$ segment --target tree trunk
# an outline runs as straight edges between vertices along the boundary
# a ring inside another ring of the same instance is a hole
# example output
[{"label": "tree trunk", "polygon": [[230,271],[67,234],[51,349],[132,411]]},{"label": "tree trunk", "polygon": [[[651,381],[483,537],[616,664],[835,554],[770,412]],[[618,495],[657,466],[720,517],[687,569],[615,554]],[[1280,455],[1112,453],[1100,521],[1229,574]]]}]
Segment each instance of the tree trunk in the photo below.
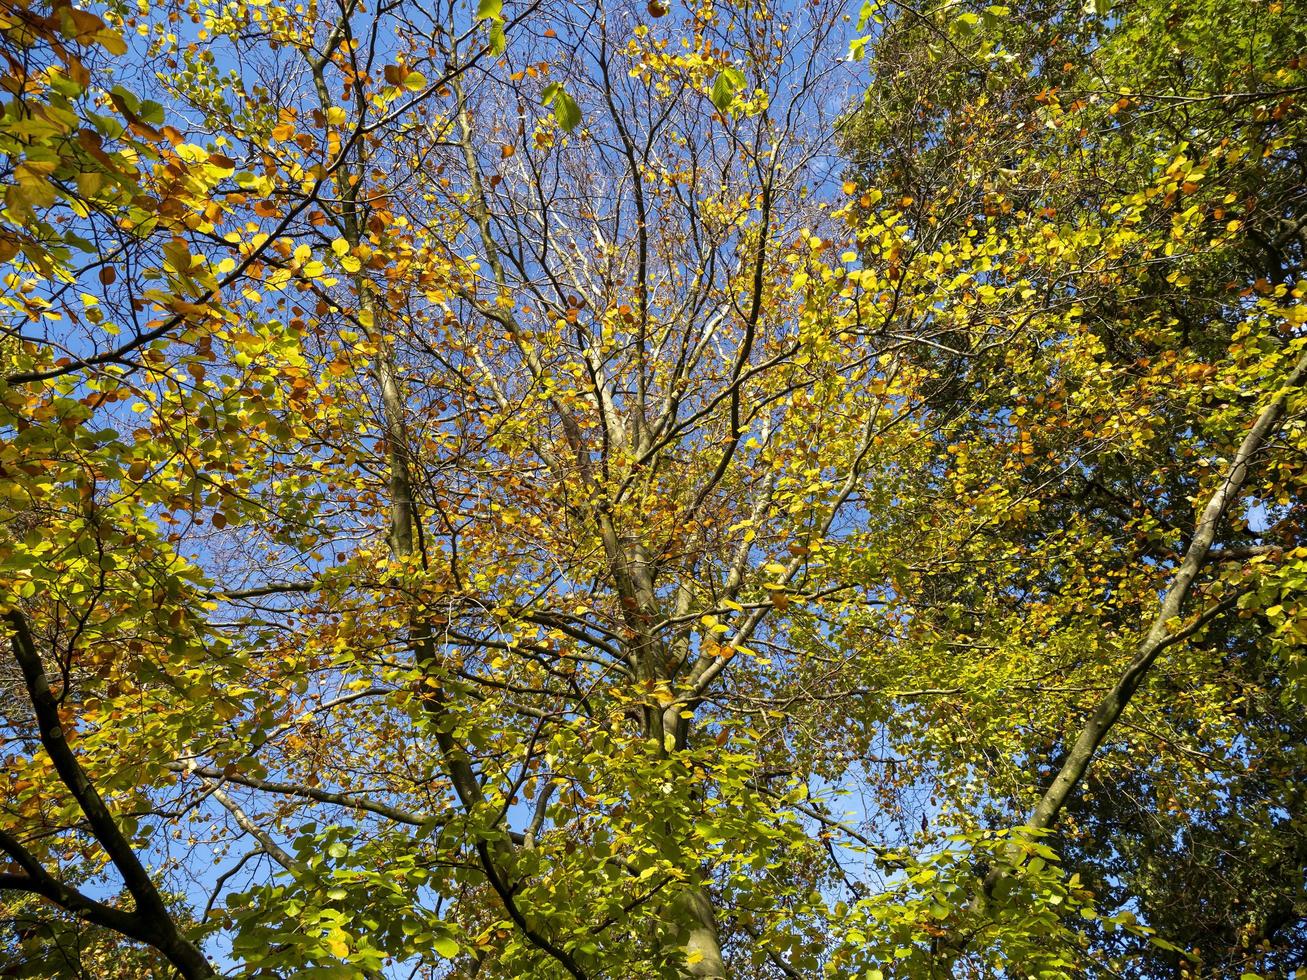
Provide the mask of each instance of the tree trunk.
[{"label": "tree trunk", "polygon": [[683,975],[687,977],[720,978],[728,977],[722,954],[712,906],[705,889],[700,886],[688,886],[675,898],[674,909],[679,919],[690,922],[686,945],[686,962]]}]

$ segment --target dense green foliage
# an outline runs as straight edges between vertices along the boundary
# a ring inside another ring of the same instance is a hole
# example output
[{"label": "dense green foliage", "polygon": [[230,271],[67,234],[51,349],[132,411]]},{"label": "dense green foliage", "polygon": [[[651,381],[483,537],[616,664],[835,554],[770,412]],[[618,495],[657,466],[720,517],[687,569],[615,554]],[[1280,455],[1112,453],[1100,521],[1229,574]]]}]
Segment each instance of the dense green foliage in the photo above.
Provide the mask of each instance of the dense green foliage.
[{"label": "dense green foliage", "polygon": [[[934,243],[981,222],[1017,233],[1034,221],[1058,232],[1109,234],[1129,224],[1119,261],[1131,264],[1123,283],[1052,266],[1032,283],[1048,304],[1075,303],[1096,345],[1095,369],[1104,373],[1117,413],[1137,412],[1128,450],[1102,436],[1101,420],[1056,448],[1035,434],[1035,455],[1048,457],[1009,492],[1038,502],[1038,510],[990,541],[989,548],[1058,555],[1025,568],[1019,596],[1010,577],[979,586],[974,576],[932,576],[934,602],[985,609],[1008,604],[1014,620],[1056,609],[1039,633],[1091,648],[1138,624],[1155,592],[1122,588],[1140,572],[1159,583],[1191,539],[1209,469],[1230,456],[1237,431],[1224,414],[1250,400],[1237,364],[1252,365],[1301,331],[1299,313],[1280,325],[1250,317],[1258,298],[1297,297],[1305,274],[1307,174],[1300,100],[1307,35],[1300,17],[1282,4],[1125,4],[1105,18],[1077,17],[1060,3],[949,10],[932,21],[901,11],[870,49],[876,76],[865,107],[852,119],[845,138],[863,180],[916,200],[910,211],[915,237]],[[1148,707],[1107,747],[1064,823],[1061,849],[1106,905],[1133,910],[1216,975],[1289,967],[1306,953],[1302,778],[1307,730],[1303,727],[1295,607],[1302,580],[1262,558],[1301,544],[1300,493],[1271,483],[1224,531],[1225,573],[1253,590],[1205,628],[1201,644],[1153,671]],[[937,407],[984,418],[1029,407],[1033,386],[997,384],[1003,350],[988,358],[928,353],[951,377]],[[1185,958],[1121,932],[1092,938],[1128,974],[1170,976]],[[1056,716],[1014,754],[1014,761],[1056,759],[1067,736]],[[986,788],[1023,781],[994,772],[992,762],[972,759]],[[1247,610],[1280,605],[1286,620],[1275,632]],[[1072,576],[1101,592],[1071,598]],[[956,622],[945,618],[936,631],[956,642]],[[1299,466],[1296,451],[1284,443],[1284,467]],[[1000,823],[1015,812],[988,798]],[[1052,359],[1044,362],[1050,380],[1062,374]],[[989,454],[1003,450],[976,429]],[[1054,686],[1074,685],[1061,669]],[[995,637],[1012,627],[990,622]]]}]

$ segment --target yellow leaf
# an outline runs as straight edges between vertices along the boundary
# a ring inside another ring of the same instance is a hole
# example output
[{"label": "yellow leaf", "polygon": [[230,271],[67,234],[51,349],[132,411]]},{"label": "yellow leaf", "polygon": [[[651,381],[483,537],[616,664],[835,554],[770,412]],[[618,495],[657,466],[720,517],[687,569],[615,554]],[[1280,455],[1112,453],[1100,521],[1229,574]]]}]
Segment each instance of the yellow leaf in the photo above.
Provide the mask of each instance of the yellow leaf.
[{"label": "yellow leaf", "polygon": [[174,239],[164,245],[162,249],[165,261],[165,266],[178,273],[184,274],[189,272],[192,265],[192,257],[185,242],[179,239]]},{"label": "yellow leaf", "polygon": [[127,45],[122,36],[113,30],[106,29],[96,33],[94,40],[111,55],[120,56],[126,54],[128,49]]},{"label": "yellow leaf", "polygon": [[87,198],[93,197],[102,186],[104,175],[99,172],[84,172],[77,174],[76,181],[78,192],[82,197]]}]

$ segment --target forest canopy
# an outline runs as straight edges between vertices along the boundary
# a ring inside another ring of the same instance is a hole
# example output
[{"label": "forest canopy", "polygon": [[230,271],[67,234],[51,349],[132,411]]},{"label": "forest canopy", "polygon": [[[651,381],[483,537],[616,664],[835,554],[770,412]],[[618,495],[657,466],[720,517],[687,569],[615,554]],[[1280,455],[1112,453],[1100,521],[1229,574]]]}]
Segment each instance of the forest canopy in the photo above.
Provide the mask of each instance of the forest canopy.
[{"label": "forest canopy", "polygon": [[0,0],[0,975],[31,978],[1230,978],[1291,978],[1307,969],[1307,123],[1307,10],[1282,0],[930,0],[597,0],[134,0]]}]

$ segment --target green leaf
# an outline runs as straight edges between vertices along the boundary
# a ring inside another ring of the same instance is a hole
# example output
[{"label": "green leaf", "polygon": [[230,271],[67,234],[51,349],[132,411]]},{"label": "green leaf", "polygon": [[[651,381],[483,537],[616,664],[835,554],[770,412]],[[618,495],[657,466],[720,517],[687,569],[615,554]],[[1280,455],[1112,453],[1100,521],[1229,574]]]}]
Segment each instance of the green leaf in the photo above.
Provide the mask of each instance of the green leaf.
[{"label": "green leaf", "polygon": [[871,0],[867,0],[861,6],[855,29],[860,32],[866,29],[867,25],[874,17],[879,21],[877,15],[878,7]]},{"label": "green leaf", "polygon": [[433,940],[432,945],[433,949],[441,956],[445,958],[452,958],[460,952],[460,947],[456,941],[444,935]]},{"label": "green leaf", "polygon": [[742,72],[734,68],[726,68],[717,77],[710,92],[710,98],[716,108],[723,113],[727,113],[735,100],[736,94],[745,84],[745,77]]},{"label": "green leaf", "polygon": [[553,114],[560,127],[570,132],[581,122],[581,113],[577,104],[566,91],[559,87],[553,99]]},{"label": "green leaf", "polygon": [[497,56],[503,53],[507,46],[506,35],[504,28],[502,24],[496,23],[491,29],[489,33],[489,49],[491,54]]},{"label": "green leaf", "polygon": [[497,20],[502,19],[502,0],[479,0],[476,15],[478,20],[485,19],[492,19]]}]

